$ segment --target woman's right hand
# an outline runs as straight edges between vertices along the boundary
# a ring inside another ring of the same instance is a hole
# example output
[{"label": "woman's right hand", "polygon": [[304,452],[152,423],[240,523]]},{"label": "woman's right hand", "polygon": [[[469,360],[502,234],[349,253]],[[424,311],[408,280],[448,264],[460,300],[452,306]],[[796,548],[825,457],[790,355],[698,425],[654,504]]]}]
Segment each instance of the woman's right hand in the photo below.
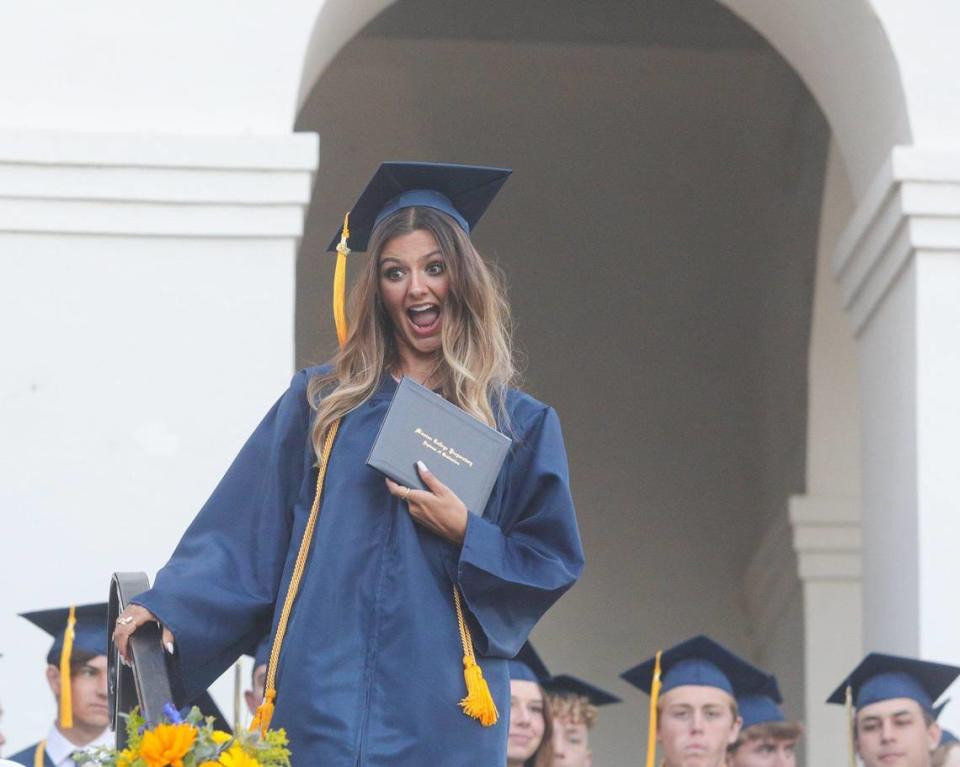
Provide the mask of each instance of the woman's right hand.
[{"label": "woman's right hand", "polygon": [[[158,622],[156,616],[146,608],[132,603],[126,607],[117,619],[114,630],[113,637],[120,655],[124,662],[130,664],[131,660],[129,654],[129,640],[139,627],[149,622]],[[173,633],[167,628],[162,626],[162,643],[167,652],[172,655],[175,649]]]}]

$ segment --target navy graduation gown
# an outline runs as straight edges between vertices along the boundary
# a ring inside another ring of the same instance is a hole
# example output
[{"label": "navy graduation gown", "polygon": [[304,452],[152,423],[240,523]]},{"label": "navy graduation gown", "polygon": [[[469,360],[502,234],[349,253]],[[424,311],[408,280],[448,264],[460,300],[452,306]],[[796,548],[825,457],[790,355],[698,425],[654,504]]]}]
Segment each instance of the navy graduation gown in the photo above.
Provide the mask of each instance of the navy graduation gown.
[{"label": "navy graduation gown", "polygon": [[[330,458],[320,512],[305,572],[284,640],[277,676],[277,705],[271,726],[286,728],[295,766],[350,767],[496,766],[505,764],[509,709],[508,659],[515,655],[540,617],[578,579],[584,560],[568,483],[567,463],[558,418],[552,409],[513,389],[506,400],[514,442],[482,517],[471,513],[461,548],[415,524],[404,503],[389,494],[382,475],[364,464],[397,384],[386,374],[375,396],[343,418]],[[276,623],[314,496],[317,471],[309,435],[312,413],[306,394],[308,380],[320,369],[301,371],[254,432],[157,577],[153,588],[137,599],[174,632],[185,697],[196,696]],[[462,713],[457,704],[465,693],[461,648],[452,594],[453,582],[462,592],[478,658],[502,716],[496,726],[486,728]]]},{"label": "navy graduation gown", "polygon": [[[29,767],[34,767],[35,763],[36,753],[39,743],[35,743],[27,748],[11,756],[2,758]],[[44,767],[54,767],[53,763],[46,751],[43,752],[43,763]]]}]

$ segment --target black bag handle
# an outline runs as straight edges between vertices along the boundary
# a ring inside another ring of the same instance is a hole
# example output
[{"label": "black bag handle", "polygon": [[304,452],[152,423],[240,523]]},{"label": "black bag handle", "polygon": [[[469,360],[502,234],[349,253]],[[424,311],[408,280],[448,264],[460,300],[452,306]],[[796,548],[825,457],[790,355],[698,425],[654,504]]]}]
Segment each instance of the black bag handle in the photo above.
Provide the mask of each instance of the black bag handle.
[{"label": "black bag handle", "polygon": [[151,588],[146,573],[114,573],[111,581],[108,611],[108,692],[111,729],[116,732],[117,748],[122,749],[128,745],[124,717],[138,705],[149,727],[163,722],[163,706],[173,701],[170,678],[166,656],[161,644],[161,630],[158,623],[150,622],[140,626],[129,640],[129,656],[133,662],[132,668],[122,663],[113,638],[113,630],[122,611],[134,598]]}]

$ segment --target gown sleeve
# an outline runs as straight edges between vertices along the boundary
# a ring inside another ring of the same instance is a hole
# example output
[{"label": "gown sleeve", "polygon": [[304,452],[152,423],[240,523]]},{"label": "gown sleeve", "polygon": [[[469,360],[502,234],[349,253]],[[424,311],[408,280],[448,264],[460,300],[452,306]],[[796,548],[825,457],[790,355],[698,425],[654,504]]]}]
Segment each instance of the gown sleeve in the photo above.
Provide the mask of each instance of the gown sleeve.
[{"label": "gown sleeve", "polygon": [[584,557],[569,486],[567,461],[558,417],[553,409],[543,406],[522,431],[509,467],[503,507],[505,511],[498,523],[474,514],[469,515],[467,527],[457,566],[457,581],[472,619],[471,626],[477,652],[482,655],[510,658],[515,656],[535,624],[559,597],[573,585],[582,571]]},{"label": "gown sleeve", "polygon": [[167,564],[158,572],[153,588],[132,600],[150,610],[175,636],[176,657],[174,685],[187,701],[203,692],[236,658],[256,644],[269,629],[290,543],[293,521],[293,509],[306,472],[310,471],[312,454],[306,450],[311,412],[307,400],[307,374],[303,370],[295,376],[289,388],[262,420],[184,535]]}]

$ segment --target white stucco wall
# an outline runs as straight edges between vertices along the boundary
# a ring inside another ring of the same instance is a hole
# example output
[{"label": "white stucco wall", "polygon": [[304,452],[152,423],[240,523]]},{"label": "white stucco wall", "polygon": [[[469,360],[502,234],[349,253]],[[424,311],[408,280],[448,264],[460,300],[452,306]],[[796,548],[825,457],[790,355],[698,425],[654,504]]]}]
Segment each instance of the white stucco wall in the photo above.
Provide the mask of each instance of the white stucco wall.
[{"label": "white stucco wall", "polygon": [[255,424],[285,388],[293,369],[295,253],[316,156],[315,136],[232,141],[191,139],[0,134],[0,322],[4,339],[0,370],[0,506],[3,522],[0,688],[8,755],[45,734],[55,710],[43,677],[49,640],[15,613],[65,604],[104,601],[113,571],[144,570],[152,574],[162,563]]}]

